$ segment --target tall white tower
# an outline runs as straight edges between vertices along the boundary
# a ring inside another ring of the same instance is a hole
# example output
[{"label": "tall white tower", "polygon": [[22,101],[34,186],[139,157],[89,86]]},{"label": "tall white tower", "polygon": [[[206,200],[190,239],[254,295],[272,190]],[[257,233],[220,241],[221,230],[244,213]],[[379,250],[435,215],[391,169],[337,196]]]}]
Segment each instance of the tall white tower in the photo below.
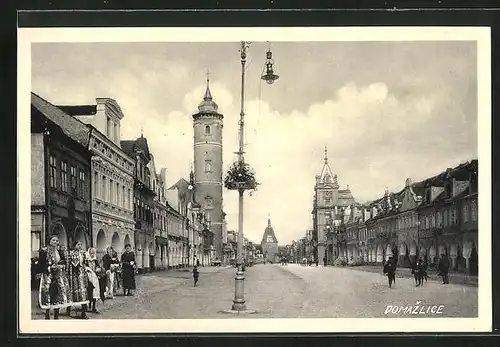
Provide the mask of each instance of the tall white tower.
[{"label": "tall white tower", "polygon": [[214,244],[217,257],[222,260],[223,216],[222,206],[223,202],[223,148],[222,143],[223,115],[218,112],[218,105],[212,100],[212,96],[209,88],[209,80],[207,77],[207,87],[203,100],[198,107],[198,113],[193,115],[194,141],[194,163],[195,183],[196,187],[195,192],[196,199],[208,213],[208,217],[211,223],[211,230],[214,234]]}]

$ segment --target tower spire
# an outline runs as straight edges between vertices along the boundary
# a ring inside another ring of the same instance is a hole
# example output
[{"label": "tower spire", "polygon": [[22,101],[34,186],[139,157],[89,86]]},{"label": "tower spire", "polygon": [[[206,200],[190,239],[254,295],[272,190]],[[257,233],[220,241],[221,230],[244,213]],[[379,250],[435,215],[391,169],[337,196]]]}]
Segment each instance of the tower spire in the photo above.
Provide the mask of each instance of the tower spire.
[{"label": "tower spire", "polygon": [[205,101],[211,101],[212,99],[212,97],[209,86],[210,82],[210,73],[208,68],[207,70],[207,75],[206,73],[207,78],[206,80],[207,82],[207,86],[204,98]]},{"label": "tower spire", "polygon": [[324,160],[325,164],[328,164],[328,158],[327,151],[327,147],[325,144],[324,153]]},{"label": "tower spire", "polygon": [[270,214],[268,211],[268,227],[271,227]]}]

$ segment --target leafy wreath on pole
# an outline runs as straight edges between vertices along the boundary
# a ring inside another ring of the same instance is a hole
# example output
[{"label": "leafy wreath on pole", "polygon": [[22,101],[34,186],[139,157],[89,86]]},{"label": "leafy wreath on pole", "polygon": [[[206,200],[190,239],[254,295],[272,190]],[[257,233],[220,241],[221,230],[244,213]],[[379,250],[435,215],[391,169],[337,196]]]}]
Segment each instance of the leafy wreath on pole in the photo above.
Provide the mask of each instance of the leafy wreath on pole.
[{"label": "leafy wreath on pole", "polygon": [[232,165],[228,171],[226,176],[224,180],[224,185],[227,189],[232,190],[245,190],[256,191],[259,184],[256,180],[255,175],[255,171],[251,168],[249,164],[239,161],[235,161]]}]

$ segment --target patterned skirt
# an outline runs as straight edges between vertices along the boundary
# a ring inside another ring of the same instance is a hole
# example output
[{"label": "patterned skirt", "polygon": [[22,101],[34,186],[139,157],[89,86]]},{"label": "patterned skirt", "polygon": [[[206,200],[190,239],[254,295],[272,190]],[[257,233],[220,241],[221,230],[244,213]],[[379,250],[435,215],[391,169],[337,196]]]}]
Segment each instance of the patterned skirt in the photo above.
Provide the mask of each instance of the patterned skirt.
[{"label": "patterned skirt", "polygon": [[67,307],[72,305],[68,279],[65,272],[60,268],[56,267],[52,267],[51,272],[41,274],[39,294],[39,304],[42,309],[57,309]]},{"label": "patterned skirt", "polygon": [[74,305],[85,304],[89,304],[88,287],[88,277],[84,267],[83,266],[79,266],[73,268],[69,277],[69,282],[70,284],[72,304]]}]

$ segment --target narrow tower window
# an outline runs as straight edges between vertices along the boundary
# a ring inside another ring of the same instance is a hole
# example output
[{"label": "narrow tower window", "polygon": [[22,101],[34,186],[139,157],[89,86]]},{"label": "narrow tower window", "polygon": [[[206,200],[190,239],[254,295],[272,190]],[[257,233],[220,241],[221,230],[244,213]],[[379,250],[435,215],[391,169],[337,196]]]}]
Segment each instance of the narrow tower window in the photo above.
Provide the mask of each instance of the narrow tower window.
[{"label": "narrow tower window", "polygon": [[212,172],[211,160],[205,160],[205,172]]},{"label": "narrow tower window", "polygon": [[211,135],[211,129],[209,125],[206,125],[205,128],[205,135]]}]

